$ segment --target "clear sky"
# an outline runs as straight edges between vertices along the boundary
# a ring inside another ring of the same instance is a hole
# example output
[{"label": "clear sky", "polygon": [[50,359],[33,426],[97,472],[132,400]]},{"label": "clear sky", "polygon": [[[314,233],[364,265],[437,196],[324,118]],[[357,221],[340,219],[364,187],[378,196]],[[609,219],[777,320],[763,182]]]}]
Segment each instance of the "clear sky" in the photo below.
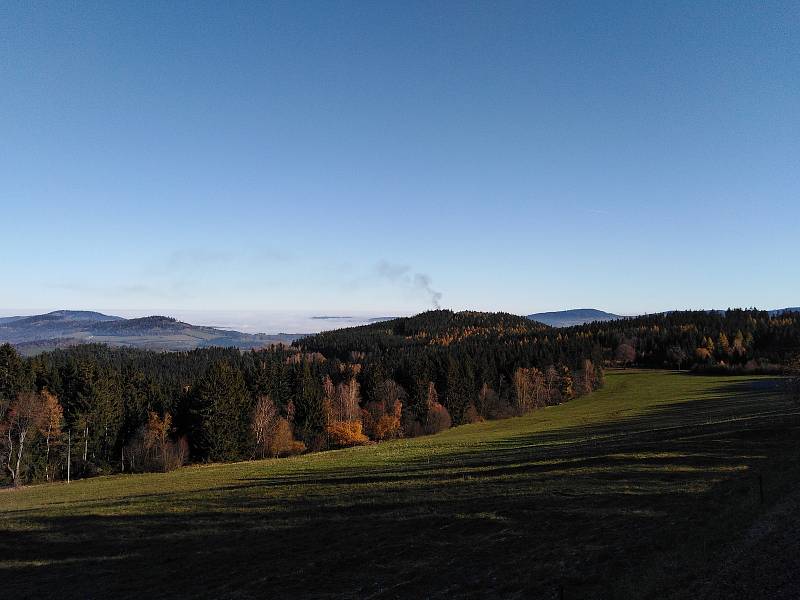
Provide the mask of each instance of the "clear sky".
[{"label": "clear sky", "polygon": [[280,2],[7,2],[0,4],[0,237],[3,249],[0,307],[35,309],[74,308],[255,310],[264,309],[415,311],[432,306],[523,312],[594,306],[625,314],[676,308],[746,306],[769,308],[800,304],[800,5],[796,2],[666,2]]}]

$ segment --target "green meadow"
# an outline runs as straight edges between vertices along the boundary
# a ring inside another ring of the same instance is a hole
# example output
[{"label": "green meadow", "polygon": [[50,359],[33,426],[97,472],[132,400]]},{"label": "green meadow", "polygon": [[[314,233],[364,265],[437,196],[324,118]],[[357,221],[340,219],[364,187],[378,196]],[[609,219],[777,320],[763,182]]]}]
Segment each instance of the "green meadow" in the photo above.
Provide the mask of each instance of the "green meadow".
[{"label": "green meadow", "polygon": [[588,396],[518,418],[461,426],[438,435],[284,459],[187,467],[170,473],[114,476],[0,491],[0,572],[6,597],[129,598],[441,598],[464,597],[541,598],[701,598],[725,556],[752,525],[798,483],[800,409],[782,397],[779,380],[756,377],[703,377],[674,372],[619,371],[607,374],[605,388]]}]

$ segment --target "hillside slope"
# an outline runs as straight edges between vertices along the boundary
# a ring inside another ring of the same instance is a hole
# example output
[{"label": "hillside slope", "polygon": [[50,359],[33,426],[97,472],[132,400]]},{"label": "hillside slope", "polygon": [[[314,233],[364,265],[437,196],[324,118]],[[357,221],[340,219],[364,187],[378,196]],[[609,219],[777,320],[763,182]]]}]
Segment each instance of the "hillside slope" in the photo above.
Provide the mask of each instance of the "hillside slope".
[{"label": "hillside slope", "polygon": [[[117,597],[361,598],[456,597],[547,598],[580,598],[699,598],[695,584],[717,570],[729,547],[745,534],[750,524],[798,482],[797,463],[798,408],[780,397],[775,379],[691,376],[666,372],[620,372],[608,374],[606,388],[582,399],[513,419],[463,426],[439,435],[279,460],[191,467],[165,474],[106,477],[0,493],[0,551],[3,557],[4,589],[10,597],[47,597],[56,589],[60,598]],[[765,503],[760,505],[756,473],[764,480]]]}]

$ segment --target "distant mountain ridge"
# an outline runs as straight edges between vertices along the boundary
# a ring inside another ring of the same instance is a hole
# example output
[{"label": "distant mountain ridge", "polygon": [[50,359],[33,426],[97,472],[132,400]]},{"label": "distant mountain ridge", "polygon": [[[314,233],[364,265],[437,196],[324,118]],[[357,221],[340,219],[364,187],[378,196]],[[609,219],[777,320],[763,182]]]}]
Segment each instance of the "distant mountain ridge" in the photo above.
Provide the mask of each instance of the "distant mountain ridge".
[{"label": "distant mountain ridge", "polygon": [[28,316],[18,316],[0,317],[0,325],[13,322],[27,326],[39,326],[45,324],[58,322],[65,323],[73,321],[78,322],[97,322],[106,321],[123,320],[122,317],[107,315],[98,312],[88,311],[57,310],[44,314]]},{"label": "distant mountain ridge", "polygon": [[211,346],[237,347],[243,349],[260,348],[279,343],[288,343],[302,336],[294,334],[251,334],[205,326],[197,326],[164,316],[153,316],[130,319],[89,311],[74,311],[61,310],[41,315],[5,317],[0,320],[0,343],[9,342],[25,354],[35,354],[47,350],[75,345],[81,343],[104,343],[114,346],[123,346],[166,351],[182,351]]},{"label": "distant mountain ridge", "polygon": [[[534,313],[526,316],[527,318],[553,327],[568,327],[585,324],[593,322],[603,322],[626,318],[626,316],[611,313],[596,309],[584,308],[558,311]],[[785,308],[769,310],[767,311],[770,316],[774,316],[789,312],[800,312],[800,307],[789,307]],[[714,312],[725,313],[724,309],[709,309],[708,312]],[[664,311],[662,314],[677,311]]]},{"label": "distant mountain ridge", "polygon": [[566,327],[584,324],[597,321],[607,321],[619,319],[625,317],[596,309],[587,308],[558,311],[543,312],[527,315],[527,318],[553,327]]}]

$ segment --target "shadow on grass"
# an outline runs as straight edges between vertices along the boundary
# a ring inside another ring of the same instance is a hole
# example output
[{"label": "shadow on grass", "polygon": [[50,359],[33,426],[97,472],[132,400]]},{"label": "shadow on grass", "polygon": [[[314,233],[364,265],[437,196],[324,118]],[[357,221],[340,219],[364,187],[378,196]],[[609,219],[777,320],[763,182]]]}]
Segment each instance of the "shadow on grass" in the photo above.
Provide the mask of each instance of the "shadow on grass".
[{"label": "shadow on grass", "polygon": [[569,427],[483,443],[467,451],[442,454],[402,465],[313,471],[286,476],[243,479],[237,484],[186,493],[157,494],[101,503],[112,515],[82,514],[51,516],[5,513],[3,518],[28,528],[0,529],[0,573],[9,596],[97,598],[115,597],[348,598],[474,597],[557,598],[562,585],[566,598],[612,598],[655,597],[663,591],[662,572],[652,573],[653,562],[662,561],[678,591],[690,571],[682,562],[697,563],[710,559],[759,509],[753,473],[768,472],[767,494],[779,491],[771,478],[795,453],[799,421],[791,406],[775,398],[771,383],[721,385],[699,399],[663,406],[634,417],[577,427]]}]

